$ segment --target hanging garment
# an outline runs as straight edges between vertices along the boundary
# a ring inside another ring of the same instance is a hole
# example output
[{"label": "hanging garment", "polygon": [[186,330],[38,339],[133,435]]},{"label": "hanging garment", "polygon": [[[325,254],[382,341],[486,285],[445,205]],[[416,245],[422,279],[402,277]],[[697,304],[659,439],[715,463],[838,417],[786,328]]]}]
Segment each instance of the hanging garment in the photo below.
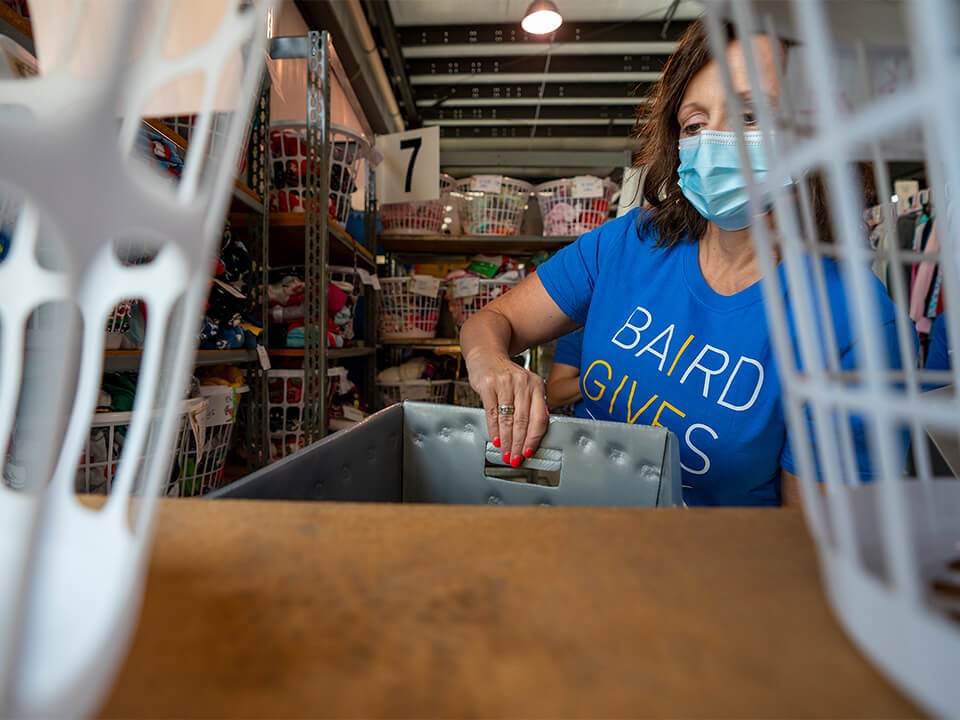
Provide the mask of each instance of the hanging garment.
[{"label": "hanging garment", "polygon": [[[924,260],[917,267],[911,292],[910,307],[909,315],[916,325],[917,331],[924,334],[929,333],[932,323],[931,319],[926,316],[926,302],[937,267],[937,260]],[[927,224],[930,225],[930,232],[924,248],[924,255],[932,255],[939,252],[939,244],[936,236],[936,232],[932,221]]]}]

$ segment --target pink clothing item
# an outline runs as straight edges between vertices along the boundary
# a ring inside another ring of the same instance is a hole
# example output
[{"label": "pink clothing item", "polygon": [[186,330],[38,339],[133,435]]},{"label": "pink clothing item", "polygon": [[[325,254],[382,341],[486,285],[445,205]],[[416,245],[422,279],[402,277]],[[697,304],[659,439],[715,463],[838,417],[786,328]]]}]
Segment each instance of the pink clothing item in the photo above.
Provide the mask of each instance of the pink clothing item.
[{"label": "pink clothing item", "polygon": [[[933,323],[926,315],[926,300],[936,271],[937,261],[925,261],[919,264],[912,284],[911,291],[909,315],[914,322],[918,333],[928,334]],[[931,230],[924,252],[925,255],[939,252],[939,245],[936,235],[935,225]]]}]

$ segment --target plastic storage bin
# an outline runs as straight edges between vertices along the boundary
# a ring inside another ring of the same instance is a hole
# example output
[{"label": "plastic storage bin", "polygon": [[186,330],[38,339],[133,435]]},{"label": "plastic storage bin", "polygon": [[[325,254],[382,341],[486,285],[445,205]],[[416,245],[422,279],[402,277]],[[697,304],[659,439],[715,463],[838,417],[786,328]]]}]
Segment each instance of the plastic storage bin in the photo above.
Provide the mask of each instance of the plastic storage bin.
[{"label": "plastic storage bin", "polygon": [[[305,212],[304,191],[306,185],[307,151],[305,123],[273,124],[269,134],[270,166],[273,180],[270,195],[270,210],[274,212]],[[359,176],[359,162],[369,151],[370,144],[359,132],[332,124],[330,130],[329,215],[342,225],[346,224],[351,207],[351,197],[361,183]]]},{"label": "plastic storage bin", "polygon": [[410,339],[426,339],[435,337],[440,314],[440,306],[444,291],[444,283],[436,283],[436,292],[432,290],[434,283],[426,283],[422,289],[416,275],[411,277],[380,278],[381,291],[378,296],[379,304],[379,330],[380,338],[385,340]]},{"label": "plastic storage bin", "polygon": [[[210,497],[271,499],[464,504],[500,504],[673,506],[681,504],[680,468],[677,437],[664,428],[554,417],[537,453],[516,470],[503,465],[500,451],[488,443],[483,410],[406,402],[373,415],[355,427],[324,439],[282,462],[252,474],[214,493]],[[559,482],[555,487],[506,479],[536,472],[559,473]]]},{"label": "plastic storage bin", "polygon": [[460,407],[477,408],[482,408],[482,400],[477,392],[471,386],[468,380],[457,380],[453,382],[453,404]]},{"label": "plastic storage bin", "polygon": [[497,297],[502,295],[520,283],[520,279],[506,281],[494,278],[478,278],[478,294],[459,297],[451,297],[456,291],[454,283],[450,285],[450,292],[451,296],[448,301],[449,308],[456,321],[459,330],[467,319]]},{"label": "plastic storage bin", "polygon": [[[209,155],[216,156],[223,151],[223,146],[225,145],[230,121],[230,113],[215,113],[211,120],[208,146],[207,151]],[[165,118],[161,119],[171,130],[179,135],[189,143],[195,142],[193,131],[197,115],[185,115]],[[248,120],[244,133],[240,150],[235,161],[238,176],[244,176],[246,169],[247,154],[251,125]]]},{"label": "plastic storage bin", "polygon": [[543,236],[578,236],[595,228],[604,222],[609,216],[611,206],[615,201],[619,186],[607,179],[600,179],[589,175],[576,178],[563,178],[539,185],[533,191],[537,199],[543,223]]},{"label": "plastic storage bin", "polygon": [[[133,412],[96,413],[91,424],[90,433],[84,445],[76,476],[75,489],[80,493],[109,494],[118,469],[127,431],[132,419]],[[201,398],[185,401],[172,454],[173,458],[180,457],[190,443],[195,443],[192,434],[198,431],[208,407],[206,400]],[[161,490],[161,495],[174,496],[179,494],[178,476],[174,471]],[[150,457],[143,457],[141,463],[149,462]]]},{"label": "plastic storage bin", "polygon": [[194,438],[188,436],[178,455],[180,496],[193,496],[205,494],[222,486],[225,463],[230,446],[238,408],[243,394],[250,389],[246,386],[236,387],[220,385],[200,386],[200,392],[207,405],[204,426],[204,440],[200,446]]},{"label": "plastic storage bin", "polygon": [[518,235],[533,186],[526,182],[508,177],[492,176],[472,176],[456,182],[455,191],[452,196],[457,204],[462,230],[465,235]]},{"label": "plastic storage bin", "polygon": [[448,403],[450,399],[452,380],[437,380],[421,379],[391,383],[377,382],[380,395],[382,408],[396,403],[409,400],[440,404]]},{"label": "plastic storage bin", "polygon": [[452,202],[450,193],[456,181],[450,176],[441,172],[439,182],[440,197],[436,200],[417,202],[386,204],[381,206],[380,213],[384,233],[403,235],[419,235],[440,233],[444,225],[444,219],[450,215],[446,211]]}]

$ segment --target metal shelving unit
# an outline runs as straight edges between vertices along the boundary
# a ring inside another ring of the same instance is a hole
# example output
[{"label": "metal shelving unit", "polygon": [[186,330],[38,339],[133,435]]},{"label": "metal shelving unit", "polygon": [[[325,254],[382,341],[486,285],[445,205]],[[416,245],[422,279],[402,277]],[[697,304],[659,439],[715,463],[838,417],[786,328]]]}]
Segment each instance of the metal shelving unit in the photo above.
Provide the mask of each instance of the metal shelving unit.
[{"label": "metal shelving unit", "polygon": [[[327,373],[329,361],[351,358],[366,358],[364,392],[371,397],[375,372],[375,304],[369,290],[366,295],[365,310],[367,347],[329,349],[326,344],[327,293],[326,282],[310,282],[316,278],[326,278],[331,259],[341,264],[364,268],[375,274],[376,266],[372,246],[373,235],[365,231],[365,243],[357,242],[338,224],[328,217],[328,201],[330,190],[330,85],[333,57],[329,32],[313,31],[303,36],[273,38],[270,55],[274,59],[305,59],[307,64],[306,113],[306,173],[303,197],[305,213],[267,213],[271,231],[271,241],[282,243],[291,238],[297,248],[301,247],[306,284],[304,318],[304,349],[271,349],[270,354],[279,357],[302,357],[304,366],[302,433],[307,445],[327,435]],[[369,228],[371,174],[369,170],[367,181],[367,215]],[[271,269],[269,248],[265,246],[264,256],[265,272]]]}]

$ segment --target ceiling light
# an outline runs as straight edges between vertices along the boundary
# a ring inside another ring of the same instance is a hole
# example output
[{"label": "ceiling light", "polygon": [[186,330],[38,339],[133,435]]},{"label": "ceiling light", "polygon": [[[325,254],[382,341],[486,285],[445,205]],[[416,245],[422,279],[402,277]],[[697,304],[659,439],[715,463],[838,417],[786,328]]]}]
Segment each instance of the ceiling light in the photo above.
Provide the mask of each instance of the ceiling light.
[{"label": "ceiling light", "polygon": [[553,32],[562,25],[562,18],[556,5],[550,0],[534,0],[529,6],[521,23],[523,30],[530,34],[541,35]]}]

